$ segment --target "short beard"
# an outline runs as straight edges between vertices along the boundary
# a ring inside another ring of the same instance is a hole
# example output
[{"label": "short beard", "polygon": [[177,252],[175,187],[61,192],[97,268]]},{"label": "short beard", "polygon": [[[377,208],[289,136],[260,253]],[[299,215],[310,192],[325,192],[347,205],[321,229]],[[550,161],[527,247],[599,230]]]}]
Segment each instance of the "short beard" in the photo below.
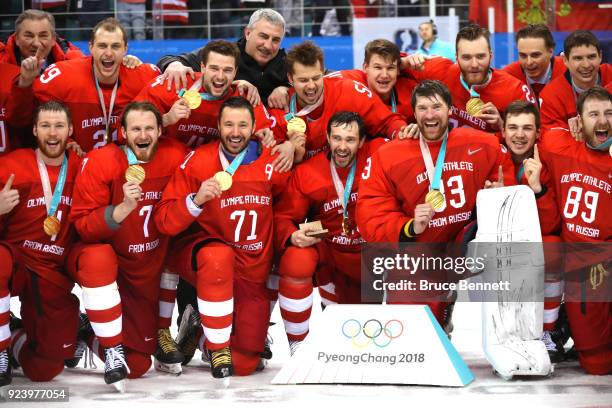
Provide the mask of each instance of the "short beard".
[{"label": "short beard", "polygon": [[130,148],[131,148],[135,155],[138,160],[144,162],[148,162],[152,160],[158,147],[158,140],[154,141],[147,151],[144,155],[136,149],[135,143],[130,143],[128,144]]},{"label": "short beard", "polygon": [[65,153],[68,140],[60,141],[59,145],[60,149],[58,153],[56,154],[51,154],[48,150],[47,145],[39,141],[37,138],[37,145],[41,152],[44,156],[50,159],[54,159],[60,157]]}]

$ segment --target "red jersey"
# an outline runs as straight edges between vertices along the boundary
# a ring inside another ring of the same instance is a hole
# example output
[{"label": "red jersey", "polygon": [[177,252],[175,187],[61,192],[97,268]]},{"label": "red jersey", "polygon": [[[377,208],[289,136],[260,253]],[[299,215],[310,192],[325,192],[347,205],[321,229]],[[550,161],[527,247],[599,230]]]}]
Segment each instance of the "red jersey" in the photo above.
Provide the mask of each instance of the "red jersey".
[{"label": "red jersey", "polygon": [[[441,81],[448,87],[452,98],[451,116],[448,122],[454,127],[465,126],[490,132],[494,131],[484,120],[467,113],[466,104],[471,97],[469,92],[461,83],[461,72],[458,64],[440,56],[425,61],[424,70],[420,71],[408,71],[406,72],[420,82],[426,79],[432,79]],[[498,110],[502,116],[508,105],[515,100],[526,100],[536,103],[528,86],[505,72],[491,68],[492,72],[488,83],[475,89],[479,94],[480,99],[485,103],[492,102]]]},{"label": "red jersey", "polygon": [[609,210],[612,206],[612,158],[607,150],[599,151],[588,148],[584,142],[576,142],[568,131],[558,129],[547,132],[542,136],[542,140],[539,144],[541,157],[548,167],[557,200],[557,209],[561,219],[561,238],[567,242],[577,242],[612,241],[612,217]]},{"label": "red jersey", "polygon": [[[56,36],[56,41],[48,55],[46,61],[48,65],[61,61],[72,59],[83,58],[84,55],[81,50],[69,41],[58,36]],[[15,42],[15,34],[12,34],[7,41],[5,45],[0,42],[0,62],[4,62],[15,65],[20,66],[21,62],[24,58],[21,54]]]},{"label": "red jersey", "polygon": [[[74,181],[80,166],[80,159],[74,154],[68,153],[68,165],[65,184],[55,216],[61,221],[61,228],[59,234],[50,237],[44,232],[43,223],[47,215],[47,210],[41,180],[34,149],[18,149],[0,158],[0,185],[4,186],[11,174],[16,174],[12,187],[19,191],[19,204],[10,212],[0,216],[0,239],[12,244],[20,252],[16,255],[23,264],[46,280],[50,281],[63,288],[70,288],[75,284],[63,271],[63,265],[70,245],[74,239],[74,232],[72,226],[68,221],[72,202]],[[52,192],[54,191],[60,171],[61,166],[50,166],[46,165]]]},{"label": "red jersey", "polygon": [[[224,101],[231,97],[240,95],[235,86],[231,86],[222,99],[214,100],[203,100],[197,109],[192,110],[189,118],[179,120],[176,124],[165,127],[167,136],[178,139],[191,148],[195,148],[202,144],[218,139],[218,120],[220,108]],[[161,75],[144,87],[135,99],[152,102],[163,115],[168,112],[172,106],[179,98],[175,87],[168,91]],[[274,127],[276,122],[262,103],[254,107],[255,119],[255,130]],[[197,72],[195,81],[188,76],[188,88],[192,86],[194,82],[200,80],[202,74]]]},{"label": "red jersey", "polygon": [[[555,128],[568,129],[568,120],[577,115],[577,102],[578,96],[573,87],[570,73],[566,70],[565,74],[550,82],[543,91],[541,95],[541,105],[540,107],[542,132]],[[608,64],[600,64],[599,77],[601,86],[605,87],[612,82],[612,65]]]},{"label": "red jersey", "polygon": [[124,197],[122,188],[125,181],[125,171],[128,167],[128,160],[124,148],[113,144],[89,153],[83,160],[82,170],[77,178],[74,196],[74,209],[72,216],[77,231],[85,242],[106,242],[112,245],[118,257],[120,270],[126,271],[135,278],[160,273],[169,240],[158,231],[152,219],[153,208],[160,199],[162,192],[171,176],[184,158],[186,150],[183,145],[173,140],[161,138],[153,159],[149,162],[140,164],[146,172],[146,177],[141,186],[143,191],[137,207],[118,225],[112,219],[112,209],[123,201]]},{"label": "red jersey", "polygon": [[[411,104],[411,95],[418,82],[411,78],[403,76],[398,76],[397,81],[394,87],[394,91],[396,106],[396,112],[401,114],[406,121],[406,122],[411,123],[415,121],[414,114]],[[366,73],[361,70],[355,69],[353,70],[344,70],[340,71],[342,77],[358,81],[366,85],[368,85]],[[392,110],[391,100],[387,105]]]},{"label": "red jersey", "polygon": [[158,229],[163,233],[175,236],[196,221],[201,229],[201,235],[207,239],[221,241],[235,248],[236,258],[236,269],[244,279],[255,282],[265,282],[272,264],[273,250],[273,216],[272,207],[274,199],[285,186],[290,173],[277,173],[272,166],[273,159],[270,149],[264,148],[259,158],[249,164],[241,165],[234,174],[231,188],[223,192],[220,198],[211,200],[205,203],[200,211],[193,213],[189,210],[190,195],[197,192],[202,182],[211,178],[214,174],[223,170],[220,158],[220,140],[201,146],[191,153],[175,173],[163,193],[163,198],[156,208],[154,216]]},{"label": "red jersey", "polygon": [[[81,147],[86,152],[105,146],[105,123],[93,74],[92,57],[80,59],[60,62],[50,66],[35,80],[32,87],[21,88],[14,84],[12,88],[14,106],[9,107],[9,115],[10,119],[21,117],[25,114],[31,114],[24,107],[32,106],[32,91],[38,103],[42,103],[52,100],[58,100],[67,105],[71,112],[74,131],[73,138]],[[133,69],[129,69],[121,64],[119,76],[119,84],[112,112],[110,114],[110,130],[113,142],[118,140],[119,118],[124,107],[135,98],[143,87],[160,73],[158,68],[150,64],[143,64]],[[107,114],[110,106],[113,85],[100,84],[104,98]]]},{"label": "red jersey", "polygon": [[530,85],[528,78],[519,61],[511,63],[504,67],[503,70],[512,76],[520,80],[523,84],[527,84],[531,89],[533,95],[539,106],[539,98],[542,90],[552,80],[564,74],[567,70],[567,69],[563,61],[563,57],[559,56],[554,56],[550,61],[551,76],[546,83],[531,83]]},{"label": "red jersey", "polygon": [[[369,242],[398,242],[403,227],[414,215],[414,208],[419,204],[424,203],[430,184],[418,140],[391,141],[373,154],[371,172],[362,177],[357,205],[357,224],[364,239]],[[478,190],[483,188],[486,180],[497,181],[499,165],[503,168],[505,185],[514,185],[513,165],[505,147],[487,133],[467,128],[460,128],[450,131],[447,142],[445,159],[440,187],[446,198],[446,206],[441,212],[437,212],[429,223],[428,228],[415,239],[420,242],[445,242],[454,240],[457,234],[472,220]],[[441,146],[441,141],[428,144],[434,164]]]},{"label": "red jersey", "polygon": [[17,133],[17,130],[10,128],[7,121],[8,117],[7,112],[7,103],[10,98],[12,81],[19,76],[20,69],[19,66],[4,63],[0,63],[0,77],[4,79],[0,83],[0,157],[16,147],[20,146],[20,136],[25,136],[23,132]]},{"label": "red jersey", "polygon": [[[287,189],[282,193],[274,208],[275,238],[277,248],[284,250],[291,235],[305,219],[312,220],[320,220],[324,228],[329,230],[329,234],[325,238],[326,243],[333,249],[344,252],[360,252],[363,240],[355,224],[355,211],[358,194],[360,177],[367,175],[371,168],[372,154],[386,142],[383,138],[377,138],[364,144],[358,151],[355,176],[347,209],[354,228],[349,236],[343,233],[342,223],[343,219],[343,211],[342,202],[344,198],[339,198],[332,179],[329,153],[325,152],[319,153],[311,159],[298,165],[291,176]],[[341,182],[345,187],[350,168],[336,168]]]},{"label": "red jersey", "polygon": [[[537,206],[541,232],[542,235],[558,235],[558,231],[560,224],[560,220],[558,212],[556,208],[556,200],[549,173],[545,165],[542,162],[542,167],[540,175],[540,182],[542,186],[547,191],[541,196],[536,195],[536,202]],[[514,169],[515,179],[518,184],[530,186],[523,171],[519,180],[518,176],[522,165],[514,164]]]},{"label": "red jersey", "polygon": [[[359,81],[342,78],[341,73],[337,72],[324,77],[323,104],[305,117],[307,125],[306,136],[307,134],[305,159],[309,158],[322,151],[326,151],[328,147],[326,135],[327,124],[332,115],[340,111],[350,111],[359,114],[364,122],[369,136],[379,136],[383,135],[392,139],[406,123],[400,114],[392,112],[372,91]],[[270,112],[277,118],[277,125],[274,130],[280,140],[286,139],[287,122],[285,118],[286,112],[280,109],[271,109]],[[295,92],[293,88],[289,91],[291,97]]]}]

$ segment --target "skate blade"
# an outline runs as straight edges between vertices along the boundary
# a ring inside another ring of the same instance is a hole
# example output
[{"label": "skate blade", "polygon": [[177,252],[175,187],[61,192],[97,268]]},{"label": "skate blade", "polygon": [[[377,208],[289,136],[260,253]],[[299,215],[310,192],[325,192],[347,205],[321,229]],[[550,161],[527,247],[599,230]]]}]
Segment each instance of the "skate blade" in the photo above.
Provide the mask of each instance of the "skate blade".
[{"label": "skate blade", "polygon": [[126,391],[126,380],[121,380],[111,384],[119,393],[124,394]]},{"label": "skate blade", "polygon": [[175,364],[164,363],[154,359],[154,366],[157,371],[163,372],[171,374],[178,376],[182,373],[182,368],[181,363],[173,363]]}]

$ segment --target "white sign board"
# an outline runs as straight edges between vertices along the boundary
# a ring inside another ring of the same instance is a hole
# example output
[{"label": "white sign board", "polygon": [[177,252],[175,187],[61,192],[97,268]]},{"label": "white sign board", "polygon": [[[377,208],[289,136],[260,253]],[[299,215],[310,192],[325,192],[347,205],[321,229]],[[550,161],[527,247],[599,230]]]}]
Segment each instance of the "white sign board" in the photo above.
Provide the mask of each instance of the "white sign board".
[{"label": "white sign board", "polygon": [[473,381],[474,376],[451,343],[428,307],[423,305],[329,305],[318,320],[311,322],[310,334],[273,380],[272,384],[406,384],[451,386],[462,387]]},{"label": "white sign board", "polygon": [[[419,24],[430,20],[426,17],[388,17],[386,18],[359,18],[353,20],[353,54],[354,68],[362,68],[365,46],[369,41],[380,38],[389,40],[397,44],[402,52],[412,53],[423,43],[418,35],[418,28]],[[456,36],[459,29],[459,21],[458,16],[447,16],[434,18],[438,32],[438,38],[454,45]]]}]

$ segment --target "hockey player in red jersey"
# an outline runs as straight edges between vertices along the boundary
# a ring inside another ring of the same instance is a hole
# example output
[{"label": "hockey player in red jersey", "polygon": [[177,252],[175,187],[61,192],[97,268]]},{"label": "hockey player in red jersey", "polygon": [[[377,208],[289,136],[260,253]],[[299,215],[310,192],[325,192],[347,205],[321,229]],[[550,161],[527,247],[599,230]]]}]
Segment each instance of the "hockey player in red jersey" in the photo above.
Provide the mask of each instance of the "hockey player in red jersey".
[{"label": "hockey player in red jersey", "polygon": [[[609,149],[612,144],[612,96],[608,91],[598,86],[594,86],[580,94],[577,104],[584,142],[577,142],[567,130],[557,129],[544,133],[540,145],[540,154],[550,173],[557,200],[557,208],[561,218],[561,238],[566,242],[610,242],[612,238],[612,225],[610,221],[609,210],[612,205],[612,193],[609,180],[612,166],[612,158],[609,153]],[[612,373],[612,304],[609,300],[593,302],[587,301],[601,291],[610,293],[610,280],[603,278],[600,286],[590,282],[583,285],[575,279],[566,277],[566,293],[574,294],[565,303],[571,330],[581,366],[589,373],[603,375]],[[581,271],[587,276],[596,274],[598,264]]]},{"label": "hockey player in red jersey", "polygon": [[[195,79],[187,78],[187,89],[175,89],[174,84],[170,90],[164,85],[162,76],[157,78],[144,88],[135,100],[147,100],[154,104],[163,114],[164,125],[167,135],[180,140],[191,148],[195,148],[204,143],[218,139],[218,116],[219,108],[224,101],[233,96],[239,96],[241,91],[233,84],[237,69],[240,53],[237,44],[222,40],[215,40],[207,43],[202,52],[201,73],[195,73]],[[274,127],[275,121],[261,103],[254,107],[256,119],[256,130]],[[185,97],[181,98],[185,91],[196,91],[202,99],[198,106],[190,109],[188,101]]]},{"label": "hockey player in red jersey", "polygon": [[89,260],[96,256],[95,249],[85,248],[71,266],[78,271],[79,283],[83,289],[83,302],[97,340],[91,347],[105,362],[105,381],[110,384],[120,382],[124,377],[135,378],[142,376],[150,367],[152,353],[161,364],[179,364],[183,357],[173,344],[168,331],[158,330],[158,307],[161,270],[169,241],[157,228],[152,218],[153,208],[161,198],[161,193],[170,177],[184,158],[187,149],[180,143],[171,139],[159,139],[162,127],[161,114],[148,102],[132,102],[126,106],[121,118],[121,126],[128,143],[122,147],[112,144],[91,152],[85,158],[75,186],[72,218],[78,233],[85,243],[109,243],[118,257],[118,270],[100,270]]},{"label": "hockey player in red jersey", "polygon": [[303,148],[296,151],[296,161],[311,157],[319,152],[327,149],[325,130],[330,117],[337,111],[354,111],[362,117],[370,136],[382,135],[391,138],[405,136],[406,122],[399,114],[393,112],[365,85],[358,81],[343,78],[340,72],[324,76],[323,51],[309,40],[291,48],[287,55],[288,77],[293,86],[290,92],[290,109],[288,113],[283,110],[273,109],[271,111],[277,120],[275,134],[281,134],[280,139],[286,138],[295,141]]},{"label": "hockey player in red jersey", "polygon": [[564,53],[563,60],[567,70],[564,74],[551,81],[540,96],[542,102],[540,107],[543,132],[555,128],[570,129],[568,121],[577,115],[576,102],[579,95],[586,90],[596,85],[605,87],[612,82],[612,66],[608,64],[602,64],[602,49],[599,41],[590,31],[578,30],[569,35],[564,42]]},{"label": "hockey player in red jersey", "polygon": [[459,31],[456,38],[457,63],[453,64],[450,60],[439,57],[425,60],[424,56],[417,54],[402,58],[402,68],[411,68],[405,72],[419,81],[426,79],[440,80],[448,87],[452,96],[452,102],[450,122],[453,128],[460,126],[466,126],[490,132],[501,132],[502,124],[501,117],[507,105],[513,101],[523,99],[534,102],[528,86],[505,72],[491,68],[492,54],[490,43],[490,33],[486,29],[470,23]]},{"label": "hockey player in red jersey", "polygon": [[196,288],[202,329],[205,339],[203,352],[210,353],[213,377],[224,378],[233,374],[248,375],[258,366],[268,327],[269,303],[265,284],[271,267],[273,254],[273,227],[272,206],[275,198],[286,183],[289,173],[278,173],[272,164],[274,159],[269,148],[263,147],[252,138],[254,119],[253,107],[243,97],[232,97],[222,104],[219,119],[220,140],[201,146],[190,154],[174,175],[163,193],[163,198],[155,210],[154,217],[159,231],[173,236],[192,226],[193,235],[175,245],[174,270],[180,271],[182,277]]},{"label": "hockey player in red jersey", "polygon": [[59,102],[49,102],[39,107],[34,114],[35,120],[33,130],[37,139],[38,149],[18,149],[0,158],[0,249],[0,385],[7,385],[11,380],[8,349],[11,344],[11,331],[9,327],[10,295],[19,296],[21,303],[21,313],[23,327],[12,327],[12,355],[21,366],[26,377],[34,381],[49,381],[62,372],[65,359],[73,358],[76,348],[76,335],[79,322],[79,301],[71,292],[75,280],[65,272],[63,264],[75,234],[68,221],[71,205],[74,180],[80,166],[80,160],[75,154],[66,152],[66,145],[72,130],[69,111]]},{"label": "hockey player in red jersey", "polygon": [[[361,181],[357,206],[357,224],[363,238],[368,242],[452,242],[473,217],[477,191],[501,183],[508,185],[513,184],[513,167],[505,148],[487,133],[469,128],[448,129],[451,106],[450,91],[440,82],[426,80],[419,84],[413,92],[412,103],[418,127],[422,135],[419,140],[393,141],[379,148],[372,157],[371,170]],[[427,302],[441,325],[445,326],[446,302]],[[403,301],[397,294],[389,293],[389,302]]]},{"label": "hockey player in red jersey", "polygon": [[516,182],[530,187],[535,194],[540,224],[542,239],[544,243],[545,269],[544,309],[543,326],[544,332],[541,339],[546,345],[551,362],[557,363],[563,360],[565,356],[563,345],[566,341],[565,335],[557,326],[563,292],[562,267],[561,257],[557,246],[549,244],[562,242],[559,236],[560,220],[556,205],[556,200],[547,169],[542,165],[536,142],[540,136],[540,117],[536,106],[530,102],[522,101],[515,101],[508,106],[504,116],[504,126],[503,133],[504,141],[509,150],[515,168]]},{"label": "hockey player in red jersey", "polygon": [[[308,333],[310,313],[312,306],[313,278],[317,269],[328,268],[333,278],[338,303],[360,303],[361,245],[363,241],[355,225],[355,205],[357,200],[360,178],[370,172],[371,156],[376,149],[385,143],[385,139],[377,138],[366,143],[366,131],[364,123],[356,113],[340,111],[330,118],[326,131],[330,152],[322,152],[296,167],[287,188],[279,198],[274,208],[275,238],[277,248],[283,253],[280,263],[279,303],[292,354]],[[329,232],[322,238],[308,236],[312,228],[302,229],[297,228],[306,219],[320,221],[323,228]]]},{"label": "hockey player in red jersey", "polygon": [[91,57],[61,62],[50,66],[37,78],[39,67],[35,66],[26,70],[22,63],[20,79],[14,83],[8,115],[10,120],[22,122],[27,120],[28,111],[26,107],[34,105],[34,98],[40,103],[50,100],[60,100],[70,108],[73,115],[74,142],[85,152],[101,147],[111,141],[124,142],[118,139],[118,118],[125,105],[133,100],[145,85],[160,73],[154,65],[144,64],[132,69],[125,67],[122,63],[127,51],[127,37],[124,29],[116,19],[109,18],[100,22],[94,27],[89,45]]},{"label": "hockey player in red jersey", "polygon": [[385,39],[377,39],[366,43],[363,69],[345,70],[341,71],[342,77],[358,81],[366,85],[390,108],[393,113],[400,113],[408,123],[414,122],[414,117],[410,101],[410,96],[417,83],[414,79],[399,74],[400,51],[397,45]]},{"label": "hockey player in red jersey", "polygon": [[518,50],[519,60],[509,64],[503,70],[518,79],[523,83],[528,85],[537,105],[539,106],[539,96],[543,88],[552,80],[564,74],[566,69],[562,56],[554,57],[555,42],[549,28],[544,24],[529,24],[519,30],[516,35],[516,46]]}]

